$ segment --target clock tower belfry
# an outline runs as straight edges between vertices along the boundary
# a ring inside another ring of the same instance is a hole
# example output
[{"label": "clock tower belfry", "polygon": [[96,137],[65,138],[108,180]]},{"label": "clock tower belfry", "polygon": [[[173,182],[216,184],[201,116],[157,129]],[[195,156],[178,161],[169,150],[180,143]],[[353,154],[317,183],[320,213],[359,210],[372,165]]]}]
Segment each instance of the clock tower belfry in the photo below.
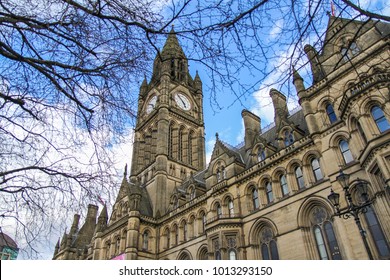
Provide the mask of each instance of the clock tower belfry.
[{"label": "clock tower belfry", "polygon": [[205,169],[205,150],[202,83],[197,72],[193,79],[188,70],[188,61],[179,43],[173,27],[162,50],[158,53],[154,61],[152,78],[149,84],[145,78],[140,88],[137,121],[136,126],[130,179],[140,183],[141,187],[146,188],[150,197],[154,217],[162,216],[169,210],[170,202],[170,197],[176,187],[193,174]]}]

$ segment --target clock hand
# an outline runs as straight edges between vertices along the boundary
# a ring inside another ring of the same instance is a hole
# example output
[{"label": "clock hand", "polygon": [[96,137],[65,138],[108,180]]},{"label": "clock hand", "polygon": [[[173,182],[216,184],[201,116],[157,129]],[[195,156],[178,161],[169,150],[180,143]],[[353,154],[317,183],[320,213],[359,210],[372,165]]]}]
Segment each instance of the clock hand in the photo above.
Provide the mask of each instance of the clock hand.
[{"label": "clock hand", "polygon": [[182,103],[184,108],[186,108],[186,105],[184,101],[180,95],[178,95],[179,98]]}]

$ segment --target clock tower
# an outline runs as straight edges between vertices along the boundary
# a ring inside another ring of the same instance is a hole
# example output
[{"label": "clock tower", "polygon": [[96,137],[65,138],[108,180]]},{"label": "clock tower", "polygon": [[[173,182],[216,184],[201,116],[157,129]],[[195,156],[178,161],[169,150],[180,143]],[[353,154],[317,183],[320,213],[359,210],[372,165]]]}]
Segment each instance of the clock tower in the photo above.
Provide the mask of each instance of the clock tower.
[{"label": "clock tower", "polygon": [[192,175],[205,169],[205,143],[204,134],[202,81],[197,73],[193,79],[188,70],[188,61],[179,43],[173,27],[162,50],[158,53],[154,61],[152,78],[149,84],[145,79],[141,85],[139,97],[137,121],[136,126],[130,180],[138,183],[147,190],[153,209],[153,216],[157,218],[165,214],[170,208],[170,198],[175,188]]}]

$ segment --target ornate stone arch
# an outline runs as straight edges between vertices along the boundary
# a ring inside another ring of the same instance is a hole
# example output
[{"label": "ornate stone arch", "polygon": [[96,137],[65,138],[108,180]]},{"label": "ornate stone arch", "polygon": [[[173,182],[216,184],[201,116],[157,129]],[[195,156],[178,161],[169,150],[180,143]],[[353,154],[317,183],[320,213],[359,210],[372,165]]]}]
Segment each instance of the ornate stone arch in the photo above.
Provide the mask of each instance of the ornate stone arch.
[{"label": "ornate stone arch", "polygon": [[200,246],[197,252],[197,259],[200,260],[208,260],[208,248],[207,244],[205,244]]},{"label": "ornate stone arch", "polygon": [[[342,141],[346,141],[347,146],[351,152],[350,138],[351,139],[350,135],[351,134],[346,131],[338,131],[331,136],[329,140],[329,147],[335,154],[338,162],[338,166],[342,166],[346,164],[342,154],[342,151],[340,149],[340,142]],[[353,153],[349,154],[352,155],[352,154]]]},{"label": "ornate stone arch", "polygon": [[295,129],[290,125],[285,125],[281,127],[278,132],[278,136],[277,136],[279,140],[279,147],[287,147],[291,145],[295,142],[298,137],[298,136]]},{"label": "ornate stone arch", "polygon": [[244,190],[246,205],[247,206],[246,209],[248,212],[252,212],[256,210],[256,208],[255,204],[253,200],[254,199],[253,195],[255,194],[256,191],[257,196],[258,201],[259,199],[259,207],[258,207],[259,209],[261,205],[260,201],[258,184],[255,182],[252,181],[248,183],[247,184]]},{"label": "ornate stone arch", "polygon": [[286,168],[286,172],[289,173],[294,173],[294,168],[297,166],[301,166],[302,168],[302,164],[303,165],[301,160],[299,159],[293,159],[289,161]]},{"label": "ornate stone arch", "polygon": [[[333,259],[341,258],[340,248],[339,245],[342,245],[338,240],[337,228],[333,224],[333,214],[334,212],[333,207],[327,199],[317,196],[313,196],[305,199],[298,210],[297,220],[298,228],[300,228],[304,241],[305,247],[306,259],[315,259],[324,258],[323,253],[324,251],[328,258],[332,257]],[[334,240],[332,248],[330,245],[331,240]],[[324,227],[328,227],[326,234]],[[321,243],[318,238],[325,241]],[[321,245],[322,250],[319,250]],[[327,234],[326,238],[323,236]]]},{"label": "ornate stone arch", "polygon": [[266,205],[270,202],[268,202],[267,186],[269,182],[271,184],[271,188],[272,196],[274,191],[273,192],[274,187],[272,178],[270,175],[266,174],[265,174],[261,176],[258,181],[258,185],[260,201],[261,205]]},{"label": "ornate stone arch", "polygon": [[196,220],[195,213],[190,213],[187,220],[188,228],[188,238],[191,239],[195,237],[196,235]]},{"label": "ornate stone arch", "polygon": [[196,222],[197,224],[196,229],[198,234],[200,235],[205,233],[205,230],[207,218],[207,209],[203,208],[198,209],[197,213],[196,214]]},{"label": "ornate stone arch", "polygon": [[226,163],[223,159],[219,159],[213,164],[212,169],[212,173],[215,174],[216,178],[216,182],[220,182],[220,181],[225,179],[227,178],[226,171]]},{"label": "ornate stone arch", "polygon": [[191,254],[188,250],[184,249],[178,254],[177,260],[191,260],[193,259]]},{"label": "ornate stone arch", "polygon": [[[340,118],[337,112],[335,104],[335,100],[330,96],[324,96],[319,100],[318,105],[318,110],[321,114],[321,118],[324,123],[328,125],[330,125]],[[333,112],[334,116],[333,119],[330,115],[331,112],[329,110],[329,109]],[[332,107],[328,108],[330,106],[329,105]]]},{"label": "ornate stone arch", "polygon": [[[276,226],[274,222],[267,218],[261,217],[254,222],[249,231],[248,238],[248,243],[254,250],[256,260],[257,259],[263,259],[262,253],[262,249],[266,249],[268,253],[268,247],[271,242],[272,244],[273,252],[275,252],[273,257],[279,259],[279,254],[277,248],[277,238],[279,234]],[[263,245],[267,248],[262,248]]]}]

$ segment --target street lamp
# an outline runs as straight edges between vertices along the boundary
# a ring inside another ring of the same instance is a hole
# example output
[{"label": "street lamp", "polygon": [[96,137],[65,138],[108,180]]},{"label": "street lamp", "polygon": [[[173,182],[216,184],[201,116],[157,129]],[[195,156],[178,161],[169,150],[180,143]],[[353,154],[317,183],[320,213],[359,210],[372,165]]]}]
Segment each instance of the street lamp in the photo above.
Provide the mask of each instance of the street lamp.
[{"label": "street lamp", "polygon": [[340,174],[335,178],[340,184],[343,188],[347,205],[346,209],[340,209],[339,199],[340,195],[332,190],[328,198],[331,202],[336,210],[336,214],[341,218],[347,219],[353,217],[357,225],[363,241],[366,250],[370,260],[372,260],[373,256],[367,241],[366,233],[361,224],[359,216],[360,213],[366,213],[372,202],[369,197],[367,189],[368,189],[367,183],[363,181],[359,181],[356,186],[357,191],[361,198],[361,203],[358,205],[354,204],[352,199],[352,195],[350,191],[349,180],[350,175],[344,174],[342,170],[340,170]]}]

